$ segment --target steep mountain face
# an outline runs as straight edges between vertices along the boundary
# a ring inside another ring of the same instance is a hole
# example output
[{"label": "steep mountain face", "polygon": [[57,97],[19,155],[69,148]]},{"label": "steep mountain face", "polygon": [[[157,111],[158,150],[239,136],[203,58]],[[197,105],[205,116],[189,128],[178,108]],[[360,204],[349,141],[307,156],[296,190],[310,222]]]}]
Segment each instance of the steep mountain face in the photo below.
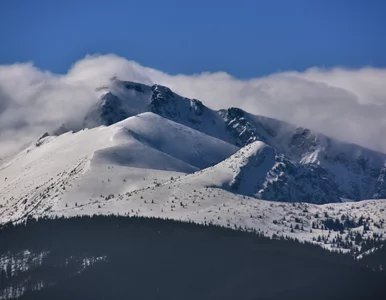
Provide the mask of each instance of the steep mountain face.
[{"label": "steep mountain face", "polygon": [[255,141],[242,148],[237,152],[228,158],[214,166],[187,176],[181,181],[184,186],[192,185],[200,181],[202,185],[212,187],[224,189],[234,193],[267,200],[289,202],[310,202],[318,204],[337,202],[341,202],[341,192],[332,175],[322,168],[315,166],[303,165],[290,160],[265,143],[260,141]]},{"label": "steep mountain face", "polygon": [[125,119],[130,116],[129,112],[125,110],[124,104],[122,100],[113,94],[109,92],[101,97],[101,102],[89,112],[84,121],[84,126],[92,128],[101,125],[106,125],[108,126]]},{"label": "steep mountain face", "polygon": [[108,126],[123,120],[131,116],[148,111],[147,107],[149,106],[152,92],[150,87],[142,84],[118,80],[116,77],[111,80],[111,86],[108,88],[101,88],[100,90],[102,93],[100,101],[93,106],[85,117],[84,122],[84,127],[89,128],[98,127],[96,126],[104,125]]},{"label": "steep mountain face", "polygon": [[374,189],[373,196],[374,199],[378,199],[385,198],[386,192],[386,167],[383,167],[381,170],[376,182]]},{"label": "steep mountain face", "polygon": [[[255,141],[263,141],[281,153],[284,161],[283,178],[287,177],[292,173],[296,174],[294,183],[306,187],[310,185],[314,188],[320,189],[322,193],[318,198],[324,198],[328,202],[333,202],[340,198],[345,198],[356,200],[386,197],[384,175],[386,155],[356,145],[341,142],[301,127],[296,127],[287,123],[268,118],[252,115],[237,108],[231,108],[227,110],[221,110],[220,113],[233,137],[236,145],[245,145]],[[279,179],[272,186],[273,191],[269,195],[277,193],[291,195],[289,191],[281,192],[284,187]],[[293,195],[287,198],[297,201],[302,199]],[[333,199],[326,194],[334,194]],[[334,192],[330,191],[332,187]]]}]

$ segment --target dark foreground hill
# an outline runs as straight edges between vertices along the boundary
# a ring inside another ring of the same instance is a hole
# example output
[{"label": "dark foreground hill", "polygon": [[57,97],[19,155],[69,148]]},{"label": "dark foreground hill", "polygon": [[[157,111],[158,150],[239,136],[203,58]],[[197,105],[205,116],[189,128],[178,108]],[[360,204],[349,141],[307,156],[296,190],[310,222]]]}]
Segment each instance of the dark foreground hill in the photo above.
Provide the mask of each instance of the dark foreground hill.
[{"label": "dark foreground hill", "polygon": [[376,272],[357,263],[347,255],[332,253],[310,244],[304,244],[291,240],[273,240],[254,234],[211,226],[205,226],[168,220],[105,216],[93,216],[68,219],[40,220],[29,220],[26,225],[5,225],[0,231],[0,299],[10,299],[19,297],[23,299],[190,299],[386,299],[386,272]]}]

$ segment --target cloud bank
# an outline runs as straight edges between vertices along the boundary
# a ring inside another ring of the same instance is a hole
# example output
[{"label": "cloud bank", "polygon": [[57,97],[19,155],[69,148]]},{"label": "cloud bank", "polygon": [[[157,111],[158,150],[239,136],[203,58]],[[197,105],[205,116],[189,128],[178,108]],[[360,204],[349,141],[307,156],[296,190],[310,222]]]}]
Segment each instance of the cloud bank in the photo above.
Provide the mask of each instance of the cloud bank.
[{"label": "cloud bank", "polygon": [[79,124],[89,107],[99,99],[94,88],[109,84],[109,78],[116,76],[121,79],[150,84],[156,83],[168,86],[174,91],[184,96],[200,99],[208,106],[217,109],[237,106],[250,112],[283,120],[300,126],[307,127],[336,138],[381,151],[386,152],[386,140],[383,135],[386,130],[386,69],[372,68],[351,69],[337,68],[330,69],[312,68],[302,72],[282,72],[263,77],[244,80],[237,79],[224,72],[208,73],[189,75],[170,75],[160,71],[145,67],[115,55],[95,55],[86,57],[73,65],[66,74],[60,75],[40,70],[30,63],[7,65],[0,66],[0,157],[19,150],[22,146],[32,141],[45,132],[54,130],[63,123]]}]

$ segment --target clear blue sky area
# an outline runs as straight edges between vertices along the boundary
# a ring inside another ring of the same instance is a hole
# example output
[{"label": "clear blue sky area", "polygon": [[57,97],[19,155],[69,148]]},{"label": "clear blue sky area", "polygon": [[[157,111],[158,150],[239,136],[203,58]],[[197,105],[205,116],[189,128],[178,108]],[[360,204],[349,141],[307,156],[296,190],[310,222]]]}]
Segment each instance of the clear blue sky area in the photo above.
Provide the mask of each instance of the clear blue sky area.
[{"label": "clear blue sky area", "polygon": [[104,1],[60,0],[0,0],[0,64],[10,64],[16,62],[33,61],[40,68],[64,74],[74,62],[87,54],[102,53],[113,53],[169,73],[196,73],[204,71],[225,71],[237,77],[247,78],[287,70],[302,70],[314,66],[326,67],[341,66],[353,68],[370,65],[381,67],[386,66],[386,0],[268,0],[178,1],[142,0],[134,1],[114,0]]}]

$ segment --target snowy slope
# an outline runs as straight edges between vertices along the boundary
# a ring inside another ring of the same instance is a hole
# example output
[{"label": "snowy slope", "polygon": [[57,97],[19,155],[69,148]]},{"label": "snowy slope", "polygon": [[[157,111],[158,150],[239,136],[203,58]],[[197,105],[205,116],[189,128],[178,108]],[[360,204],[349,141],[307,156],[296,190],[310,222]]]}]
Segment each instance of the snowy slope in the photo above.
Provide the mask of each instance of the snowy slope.
[{"label": "snowy slope", "polygon": [[[126,191],[148,185],[155,179],[169,178],[178,173],[189,173],[217,163],[237,151],[236,147],[151,113],[145,113],[125,120],[108,127],[100,127],[75,133],[66,133],[58,137],[46,136],[41,139],[33,146],[20,153],[11,160],[0,166],[0,174],[4,179],[0,181],[0,217],[2,221],[26,215],[38,206],[46,208],[59,199],[61,192],[71,185],[75,185],[85,195],[83,191],[93,193],[98,190],[117,192]],[[111,180],[110,175],[115,176],[120,179],[120,184],[110,185]],[[110,174],[109,170],[114,168],[114,174]],[[77,183],[80,179],[82,184]]]},{"label": "snowy slope", "polygon": [[243,195],[256,196],[258,192],[268,179],[270,171],[274,168],[276,155],[274,149],[262,142],[257,141],[244,147],[228,158],[216,165],[187,176],[180,180],[186,184],[219,188]]},{"label": "snowy slope", "polygon": [[[221,189],[204,186],[199,180],[190,182],[185,179],[185,175],[168,180],[164,180],[144,188],[133,191],[111,195],[103,194],[97,197],[83,198],[81,202],[74,203],[74,193],[64,194],[62,200],[51,207],[49,211],[35,211],[36,216],[54,215],[63,216],[102,214],[115,214],[157,217],[191,221],[199,223],[211,223],[236,229],[256,230],[267,236],[288,236],[302,240],[316,243],[329,249],[339,249],[347,251],[356,245],[360,251],[363,242],[354,240],[358,232],[363,240],[377,236],[377,240],[384,240],[386,236],[386,200],[369,200],[356,203],[351,202],[320,205],[305,203],[290,203],[266,201],[239,195]],[[350,227],[345,226],[343,231],[334,231],[324,227],[324,221],[351,219],[356,224]],[[339,241],[348,241],[350,245],[342,245]],[[367,220],[366,225],[360,224],[360,219]],[[313,223],[318,225],[315,229]]]},{"label": "snowy slope", "polygon": [[168,120],[152,113],[146,113],[130,118],[114,125],[114,126],[124,128],[120,132],[119,136],[128,134],[133,136],[142,143],[149,146],[160,150],[184,161],[198,168],[203,168],[208,167],[228,157],[238,150],[238,148],[223,141],[209,136],[185,126]]}]

